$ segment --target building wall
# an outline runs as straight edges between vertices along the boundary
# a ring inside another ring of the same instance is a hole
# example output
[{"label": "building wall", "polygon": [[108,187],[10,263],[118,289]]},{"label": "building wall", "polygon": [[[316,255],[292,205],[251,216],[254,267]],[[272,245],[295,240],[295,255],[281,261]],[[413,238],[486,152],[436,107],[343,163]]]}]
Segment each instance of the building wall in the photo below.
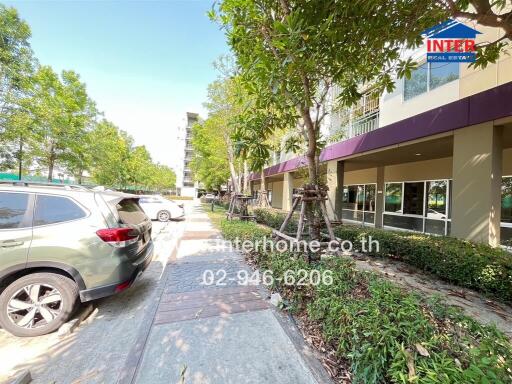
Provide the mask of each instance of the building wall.
[{"label": "building wall", "polygon": [[[437,88],[407,100],[403,100],[403,79],[397,80],[395,90],[391,93],[382,95],[380,102],[380,113],[379,128],[429,110],[503,84],[512,81],[512,56],[502,55],[496,64],[490,64],[484,69],[470,68],[469,64],[459,64],[459,79],[443,85]],[[467,25],[483,33],[477,36],[476,42],[495,41],[502,33],[498,28],[484,27],[468,21]],[[425,46],[409,54],[420,64],[425,61],[426,53]]]},{"label": "building wall", "polygon": [[271,206],[275,208],[282,209],[283,199],[283,182],[281,181],[276,181],[271,183],[271,187],[269,188],[272,192],[272,199]]},{"label": "building wall", "polygon": [[344,185],[361,184],[371,183],[375,183],[377,178],[377,168],[370,168],[356,171],[345,172],[343,182]]},{"label": "building wall", "polygon": [[293,181],[293,188],[299,188],[303,186],[305,182],[305,179],[303,178],[294,178]]},{"label": "building wall", "polygon": [[396,87],[393,93],[383,95],[381,99],[380,107],[379,128],[413,116],[431,109],[450,103],[459,99],[459,81],[457,80],[443,85],[435,89],[417,96],[405,101],[403,99],[403,95],[404,79],[397,80]]},{"label": "building wall", "polygon": [[427,180],[447,179],[452,177],[452,157],[423,161],[413,162],[396,165],[388,166],[385,167],[384,174],[385,181],[404,181]]}]

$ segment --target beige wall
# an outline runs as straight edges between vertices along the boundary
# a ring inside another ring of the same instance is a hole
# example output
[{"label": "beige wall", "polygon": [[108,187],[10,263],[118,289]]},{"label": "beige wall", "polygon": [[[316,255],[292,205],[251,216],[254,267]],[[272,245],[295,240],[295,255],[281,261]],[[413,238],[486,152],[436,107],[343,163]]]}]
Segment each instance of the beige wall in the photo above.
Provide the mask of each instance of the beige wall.
[{"label": "beige wall", "polygon": [[452,177],[452,157],[445,158],[400,164],[398,165],[386,166],[384,172],[384,178],[386,182],[395,181],[404,181],[427,180],[448,179]]},{"label": "beige wall", "polygon": [[377,168],[371,168],[355,171],[345,172],[343,183],[345,185],[361,184],[372,183],[376,183],[377,173]]},{"label": "beige wall", "polygon": [[283,196],[283,183],[284,182],[280,181],[278,182],[273,182],[272,181],[270,190],[272,190],[272,207],[280,209],[282,208]]},{"label": "beige wall", "polygon": [[381,99],[379,122],[379,126],[382,127],[418,114],[441,106],[455,101],[459,99],[459,81],[453,81],[428,92],[419,95],[408,100],[403,100],[403,79],[399,79],[396,84],[396,88],[393,93],[384,95]]},{"label": "beige wall", "polygon": [[[396,87],[394,92],[381,96],[379,126],[382,127],[440,106],[512,81],[512,57],[503,54],[496,64],[490,64],[484,69],[469,68],[469,64],[460,64],[459,71],[459,80],[445,84],[435,89],[417,96],[407,101],[403,101],[403,79],[396,81]],[[480,31],[482,35],[477,35],[477,43],[496,40],[502,33],[499,28],[484,27],[473,22],[468,22],[467,25]],[[412,53],[412,57],[419,63],[425,62],[426,48],[422,47]]]},{"label": "beige wall", "polygon": [[305,179],[303,178],[294,178],[293,181],[293,188],[299,188],[303,186],[305,182]]},{"label": "beige wall", "polygon": [[502,137],[501,128],[495,128],[491,122],[481,124],[457,130],[454,135],[453,176],[452,236],[479,242],[487,243],[496,246],[500,243],[501,182],[502,168]]},{"label": "beige wall", "polygon": [[[484,69],[480,69],[470,68],[468,63],[460,66],[460,93],[459,97],[463,98],[503,84],[512,81],[512,57],[503,54],[496,64],[490,64]],[[488,42],[496,40],[503,33],[497,28],[485,27],[472,23],[468,23],[469,26],[478,30],[483,33],[477,36],[476,43]]]}]

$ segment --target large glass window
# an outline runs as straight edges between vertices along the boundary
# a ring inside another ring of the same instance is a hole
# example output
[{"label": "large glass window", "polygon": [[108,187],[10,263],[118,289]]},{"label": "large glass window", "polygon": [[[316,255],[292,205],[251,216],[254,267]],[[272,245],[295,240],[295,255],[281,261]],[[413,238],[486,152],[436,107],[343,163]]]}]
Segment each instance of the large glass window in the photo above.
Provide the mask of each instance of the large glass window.
[{"label": "large glass window", "polygon": [[21,228],[30,226],[30,219],[26,216],[30,213],[28,208],[29,202],[29,195],[25,193],[16,193],[0,192],[0,229],[8,229]]},{"label": "large glass window", "polygon": [[385,200],[385,212],[395,212],[400,213],[402,208],[401,209],[402,199],[402,183],[386,183]]},{"label": "large glass window", "polygon": [[404,79],[404,83],[403,96],[404,100],[408,100],[423,93],[427,92],[459,78],[459,63],[424,63],[411,72],[411,77],[408,79]]},{"label": "large glass window", "polygon": [[429,89],[431,90],[459,78],[459,63],[430,63],[430,70]]},{"label": "large glass window", "polygon": [[426,186],[427,192],[427,202],[426,200],[427,207],[426,216],[433,219],[446,219],[447,197],[447,182],[443,180],[444,181],[429,181]]},{"label": "large glass window", "polygon": [[376,197],[376,185],[373,184],[365,185],[364,211],[373,212],[375,211]]},{"label": "large glass window", "polygon": [[86,213],[74,202],[68,198],[56,196],[39,195],[37,198],[34,219],[34,226],[63,222],[78,219],[86,216]]},{"label": "large glass window", "polygon": [[502,181],[501,196],[501,222],[506,223],[512,223],[512,177],[504,177]]},{"label": "large glass window", "polygon": [[404,183],[403,213],[406,214],[419,215],[423,215],[423,208],[424,186],[424,182],[414,182],[412,183]]},{"label": "large glass window", "polygon": [[355,210],[357,207],[357,185],[353,185],[351,186],[346,186],[344,187],[343,200],[343,208],[346,209]]},{"label": "large glass window", "polygon": [[375,208],[375,196],[376,186],[372,184],[353,185],[345,186],[343,190],[343,201],[342,218],[347,220],[363,222],[373,224],[375,220],[374,214]]},{"label": "large glass window", "polygon": [[404,101],[412,98],[423,93],[427,92],[428,88],[427,75],[428,67],[428,63],[425,63],[414,70],[413,70],[409,79],[406,78],[404,81]]}]

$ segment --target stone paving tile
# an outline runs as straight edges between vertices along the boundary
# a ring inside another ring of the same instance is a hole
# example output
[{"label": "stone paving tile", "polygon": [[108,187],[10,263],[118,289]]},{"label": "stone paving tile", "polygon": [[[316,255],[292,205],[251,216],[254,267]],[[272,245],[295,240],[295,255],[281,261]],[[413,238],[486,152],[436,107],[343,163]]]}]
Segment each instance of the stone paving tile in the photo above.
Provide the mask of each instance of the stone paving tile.
[{"label": "stone paving tile", "polygon": [[166,324],[154,325],[135,382],[139,384],[179,384],[184,369],[185,384],[311,384],[323,382],[316,379],[270,310],[257,311],[202,318]]},{"label": "stone paving tile", "polygon": [[165,289],[165,293],[171,293],[184,292],[202,289],[208,286],[214,287],[225,286],[239,286],[241,281],[238,275],[243,270],[250,274],[251,272],[250,268],[235,260],[220,260],[216,259],[215,261],[197,262],[178,262],[171,265],[168,275],[167,285]]},{"label": "stone paving tile", "polygon": [[216,230],[211,230],[200,207],[195,207],[192,214],[187,214],[187,228],[181,240],[179,250],[166,270],[166,281],[144,350],[138,362],[133,383],[142,384],[180,383],[183,371],[186,384],[245,384],[254,383],[307,384],[330,382],[326,380],[317,380],[317,369],[311,369],[297,346],[274,315],[267,300],[268,292],[260,285],[241,285],[253,272],[239,253],[231,249]]}]

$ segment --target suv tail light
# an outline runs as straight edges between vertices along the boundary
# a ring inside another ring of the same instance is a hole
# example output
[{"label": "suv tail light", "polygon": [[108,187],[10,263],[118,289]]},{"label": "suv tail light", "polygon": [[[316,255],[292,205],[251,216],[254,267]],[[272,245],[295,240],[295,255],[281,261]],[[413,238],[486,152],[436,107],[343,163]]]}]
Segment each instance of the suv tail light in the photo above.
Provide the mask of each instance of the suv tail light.
[{"label": "suv tail light", "polygon": [[139,238],[139,234],[137,230],[130,228],[113,228],[111,229],[99,229],[96,233],[103,241],[115,247],[124,247],[137,242]]}]

